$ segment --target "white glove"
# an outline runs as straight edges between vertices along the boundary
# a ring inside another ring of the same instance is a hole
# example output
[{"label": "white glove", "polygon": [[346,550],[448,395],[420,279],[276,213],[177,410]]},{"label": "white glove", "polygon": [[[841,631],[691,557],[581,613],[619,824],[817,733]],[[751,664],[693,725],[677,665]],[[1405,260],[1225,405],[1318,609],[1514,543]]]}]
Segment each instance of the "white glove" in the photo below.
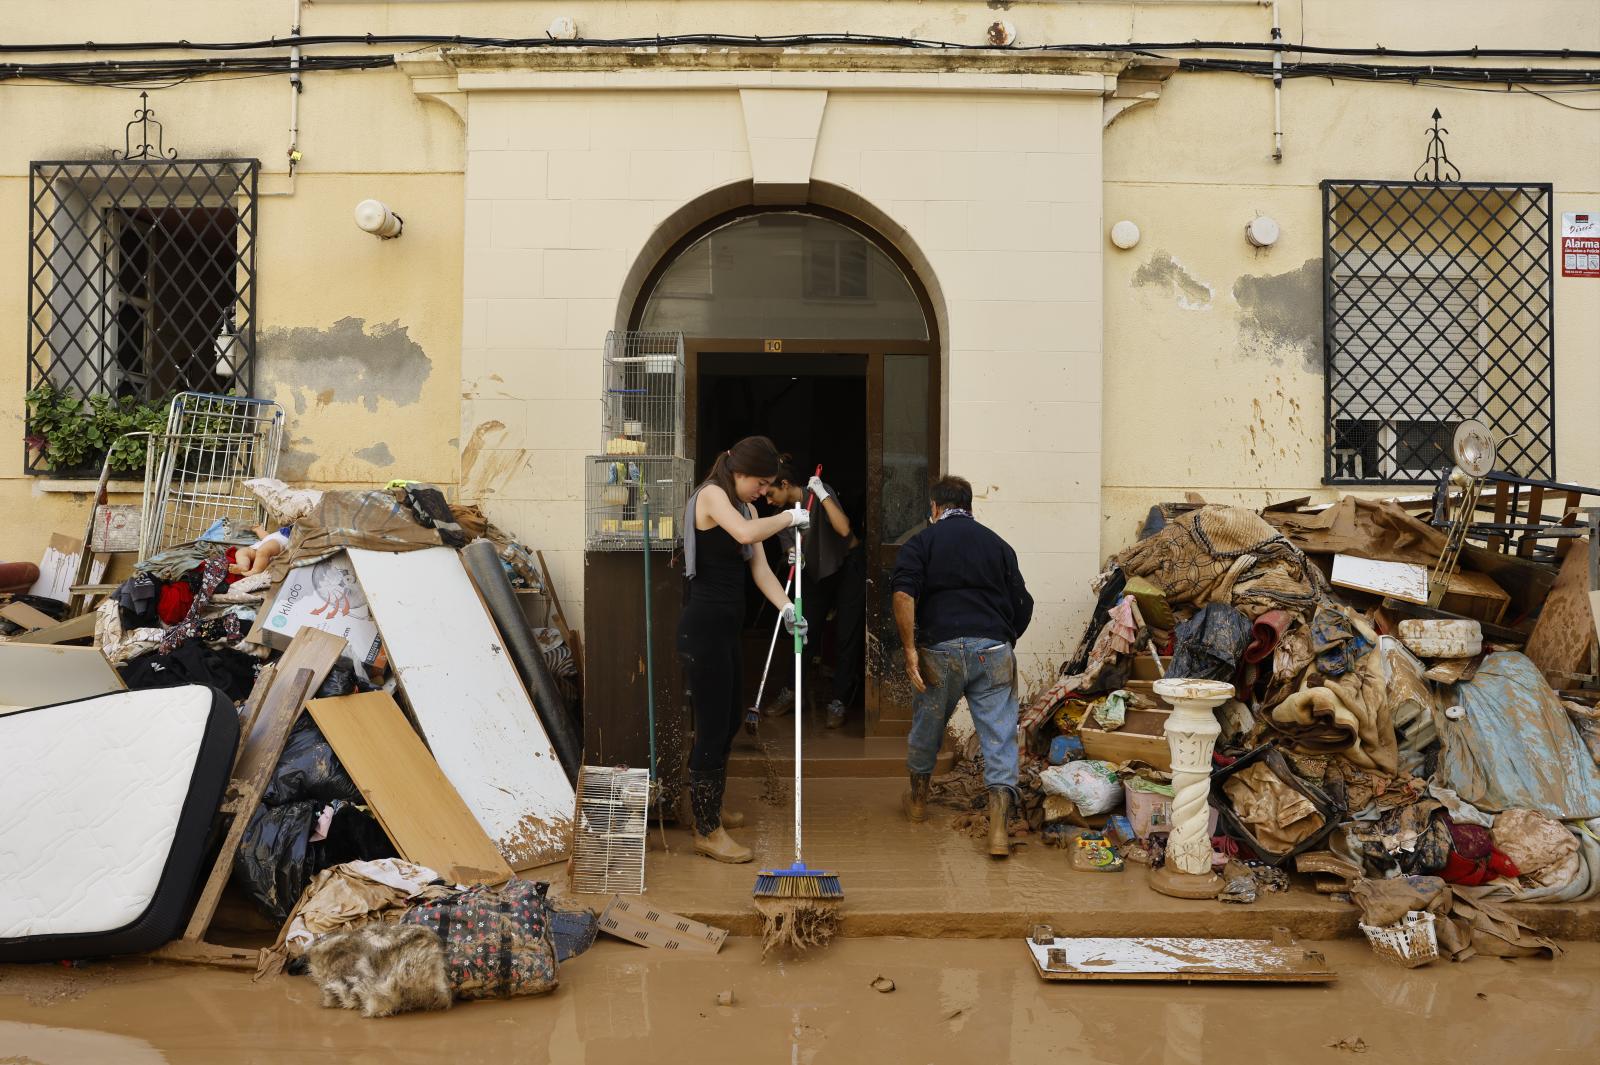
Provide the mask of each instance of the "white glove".
[{"label": "white glove", "polygon": [[796,564],[796,553],[795,548],[792,546],[787,549],[787,557],[788,565],[792,567]]},{"label": "white glove", "polygon": [[784,609],[782,613],[783,624],[790,635],[800,635],[803,642],[808,642],[809,620],[802,617],[797,618],[794,605],[790,603]]},{"label": "white glove", "polygon": [[808,529],[811,522],[811,516],[808,510],[801,507],[797,507],[786,512],[790,515],[791,527],[804,531]]},{"label": "white glove", "polygon": [[813,476],[809,481],[807,486],[809,491],[814,494],[818,502],[823,502],[830,498],[831,494],[827,487],[819,476]]}]

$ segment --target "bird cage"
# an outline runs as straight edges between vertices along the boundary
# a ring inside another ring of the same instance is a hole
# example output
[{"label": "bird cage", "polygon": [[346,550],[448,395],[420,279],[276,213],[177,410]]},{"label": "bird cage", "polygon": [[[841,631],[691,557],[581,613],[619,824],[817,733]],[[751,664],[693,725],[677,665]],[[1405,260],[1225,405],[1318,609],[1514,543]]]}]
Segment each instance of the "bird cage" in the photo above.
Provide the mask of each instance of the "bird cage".
[{"label": "bird cage", "polygon": [[604,358],[603,433],[601,452],[610,455],[650,455],[684,457],[686,453],[685,418],[685,362],[683,334],[673,331],[611,331],[607,336]]},{"label": "bird cage", "polygon": [[599,455],[586,457],[585,486],[586,546],[591,551],[643,551],[645,536],[645,510],[648,503],[651,549],[673,549],[683,540],[682,519],[693,477],[693,462],[684,458],[656,455]]}]

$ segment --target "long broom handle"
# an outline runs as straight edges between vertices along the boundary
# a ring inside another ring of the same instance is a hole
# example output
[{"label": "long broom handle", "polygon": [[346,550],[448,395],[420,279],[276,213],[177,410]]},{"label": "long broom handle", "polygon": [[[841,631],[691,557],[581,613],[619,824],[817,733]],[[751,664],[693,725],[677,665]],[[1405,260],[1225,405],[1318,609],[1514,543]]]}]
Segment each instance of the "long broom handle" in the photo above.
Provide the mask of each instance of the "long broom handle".
[{"label": "long broom handle", "polygon": [[799,864],[802,859],[802,721],[804,704],[802,690],[802,675],[804,640],[800,625],[804,617],[802,585],[803,573],[803,532],[797,525],[795,531],[795,544],[796,552],[794,597],[796,626],[794,635],[795,675],[795,690],[794,727],[795,739],[794,756],[795,778],[794,782],[795,796],[794,810],[795,824],[795,864]]},{"label": "long broom handle", "polygon": [[[781,610],[775,624],[774,630],[755,703],[756,708],[760,706],[773,659],[777,640],[782,625]],[[784,594],[787,596],[794,585],[796,574],[796,565],[790,564],[784,587]],[[809,513],[814,500],[814,493],[808,492],[805,503],[806,508]],[[819,464],[816,468],[816,476],[820,478],[823,467]]]}]

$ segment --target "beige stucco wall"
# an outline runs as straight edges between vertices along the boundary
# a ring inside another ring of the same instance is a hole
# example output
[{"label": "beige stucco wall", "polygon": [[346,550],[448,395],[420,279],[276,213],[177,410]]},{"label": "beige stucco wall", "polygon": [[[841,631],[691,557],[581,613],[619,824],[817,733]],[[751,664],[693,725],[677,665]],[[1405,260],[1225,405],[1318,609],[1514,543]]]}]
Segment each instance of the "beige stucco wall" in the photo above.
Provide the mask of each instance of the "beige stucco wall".
[{"label": "beige stucco wall", "polygon": [[[1040,603],[1034,666],[1056,659],[1098,559],[1099,393],[1081,385],[1099,380],[1100,79],[1068,77],[1059,92],[859,91],[843,80],[828,90],[809,177],[869,204],[889,237],[929,273],[945,331],[947,463],[975,480],[984,517],[1016,544]],[[654,90],[474,91],[468,94],[466,329],[463,350],[463,495],[484,497],[491,515],[545,548],[570,615],[581,614],[582,460],[599,446],[600,343],[626,301],[625,279],[662,226],[684,205],[754,176],[740,90],[681,91],[669,86]]]},{"label": "beige stucco wall", "polygon": [[[1453,156],[1469,179],[1553,181],[1557,211],[1600,208],[1600,118],[1528,95],[1294,80],[1284,88],[1285,160],[1270,161],[1272,90],[1262,79],[1178,73],[1155,102],[1128,111],[1101,135],[1099,98],[832,92],[817,141],[813,177],[853,196],[930,272],[946,318],[946,462],[978,484],[984,515],[1017,541],[1044,606],[1034,666],[1058,657],[1085,601],[1085,580],[1151,502],[1190,491],[1249,502],[1320,492],[1322,442],[1318,181],[1326,177],[1407,177],[1418,164],[1428,112],[1443,108]],[[416,91],[405,71],[308,75],[301,105],[302,168],[290,196],[284,169],[289,84],[282,78],[189,82],[153,94],[170,142],[189,154],[253,155],[263,160],[258,314],[263,385],[289,413],[286,474],[323,483],[360,484],[402,475],[461,485],[552,560],[561,594],[581,613],[579,457],[598,443],[598,347],[654,234],[696,197],[751,177],[737,91],[471,93],[468,122]],[[856,3],[730,4],[723,0],[618,5],[593,0],[563,7],[591,37],[717,30],[765,34],[846,29],[976,43],[997,16],[1016,24],[1022,42],[1267,38],[1267,10],[1256,5]],[[0,328],[12,343],[0,365],[0,432],[21,435],[28,161],[92,155],[118,146],[136,91],[0,83],[7,133],[0,150],[0,283]],[[1600,10],[1589,0],[1510,6],[1496,0],[1395,4],[1386,0],[1312,0],[1281,6],[1286,39],[1348,44],[1600,47]],[[289,4],[177,3],[149,11],[106,0],[55,6],[0,0],[14,40],[223,39],[286,33]],[[1556,280],[1558,461],[1563,479],[1600,482],[1600,281]],[[533,34],[556,12],[517,2],[399,3],[327,0],[304,6],[304,32]],[[44,492],[21,472],[21,446],[0,446],[0,557],[36,557],[49,531],[80,528],[83,498]],[[349,210],[367,195],[387,200],[407,219],[405,238],[381,243],[353,228]],[[1258,212],[1283,224],[1275,249],[1250,249],[1240,230]],[[1119,217],[1137,221],[1145,237],[1130,253],[1110,248],[1103,233]],[[1028,155],[1059,170],[1030,178]]]}]

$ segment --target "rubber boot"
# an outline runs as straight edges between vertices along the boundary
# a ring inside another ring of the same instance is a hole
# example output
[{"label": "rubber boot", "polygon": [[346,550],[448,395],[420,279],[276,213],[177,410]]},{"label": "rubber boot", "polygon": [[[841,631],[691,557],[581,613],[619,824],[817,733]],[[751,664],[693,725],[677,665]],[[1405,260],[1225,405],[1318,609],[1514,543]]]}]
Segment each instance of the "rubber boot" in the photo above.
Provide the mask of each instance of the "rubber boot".
[{"label": "rubber boot", "polygon": [[903,808],[908,820],[914,823],[923,823],[926,819],[931,774],[911,772],[909,776],[910,788],[903,798]]},{"label": "rubber boot", "polygon": [[696,852],[722,862],[737,864],[751,861],[753,856],[750,850],[739,845],[729,837],[721,822],[721,806],[725,782],[725,773],[690,771],[690,790],[694,819],[694,848]]},{"label": "rubber boot", "polygon": [[1007,827],[1011,802],[1010,790],[1004,787],[995,787],[990,789],[988,806],[989,830],[988,853],[994,858],[1008,858],[1010,854],[1010,841]]}]

